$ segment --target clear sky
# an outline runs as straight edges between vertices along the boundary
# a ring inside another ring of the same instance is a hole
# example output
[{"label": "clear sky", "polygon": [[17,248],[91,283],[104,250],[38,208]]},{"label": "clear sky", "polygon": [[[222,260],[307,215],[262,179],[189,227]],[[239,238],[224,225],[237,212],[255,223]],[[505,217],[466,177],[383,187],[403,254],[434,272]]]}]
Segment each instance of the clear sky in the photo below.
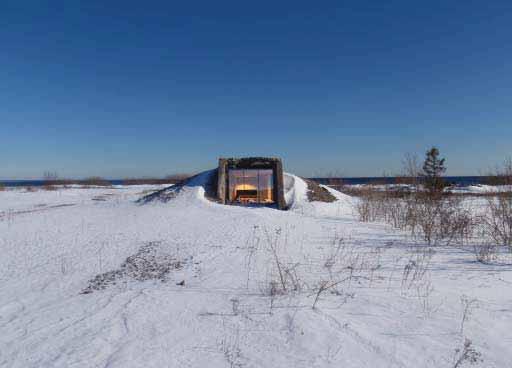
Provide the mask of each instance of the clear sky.
[{"label": "clear sky", "polygon": [[216,166],[218,156],[270,155],[283,157],[286,171],[308,176],[335,173],[350,176],[375,176],[398,171],[404,152],[423,154],[430,145],[437,145],[446,159],[449,175],[478,174],[512,155],[512,1],[164,1],[4,1],[0,3],[0,178],[37,178],[46,170],[57,171],[61,177],[102,176],[112,178],[132,176],[160,176],[176,172],[192,172]]}]

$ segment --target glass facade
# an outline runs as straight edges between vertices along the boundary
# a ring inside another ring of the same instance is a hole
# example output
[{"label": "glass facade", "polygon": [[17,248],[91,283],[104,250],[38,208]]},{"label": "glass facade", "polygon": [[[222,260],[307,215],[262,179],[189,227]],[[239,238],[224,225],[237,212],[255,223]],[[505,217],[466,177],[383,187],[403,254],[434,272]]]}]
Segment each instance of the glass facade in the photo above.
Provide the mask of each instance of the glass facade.
[{"label": "glass facade", "polygon": [[233,203],[253,204],[269,204],[274,203],[273,192],[273,169],[229,169],[228,173],[229,195],[229,201]]}]

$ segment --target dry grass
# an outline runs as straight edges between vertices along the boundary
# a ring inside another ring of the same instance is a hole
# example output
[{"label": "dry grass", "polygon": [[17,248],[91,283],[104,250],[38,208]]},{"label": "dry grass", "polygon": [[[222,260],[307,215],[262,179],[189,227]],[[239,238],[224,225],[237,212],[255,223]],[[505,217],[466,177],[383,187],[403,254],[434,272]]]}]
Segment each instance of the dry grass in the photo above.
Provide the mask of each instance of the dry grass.
[{"label": "dry grass", "polygon": [[369,187],[358,191],[359,200],[356,204],[355,208],[360,220],[366,222],[373,222],[378,221],[385,222],[400,230],[407,231],[412,238],[423,240],[430,245],[448,245],[453,243],[464,244],[472,237],[475,229],[476,220],[471,211],[464,206],[462,196],[445,196],[439,197],[431,196],[426,193],[415,190],[404,191],[402,190],[386,189],[378,191]]},{"label": "dry grass", "polygon": [[101,177],[95,176],[80,180],[79,183],[83,185],[84,186],[99,186],[108,187],[112,185],[111,182]]},{"label": "dry grass", "polygon": [[512,193],[508,192],[509,193],[503,193],[495,197],[489,198],[487,200],[487,214],[482,219],[484,226],[484,234],[497,245],[506,246],[512,251]]},{"label": "dry grass", "polygon": [[485,205],[481,214],[477,215],[481,210],[472,207],[471,201],[466,201],[463,196],[451,195],[438,197],[434,197],[421,192],[397,193],[392,191],[382,190],[378,191],[370,188],[358,191],[359,200],[355,203],[355,209],[360,221],[369,222],[384,222],[407,233],[411,239],[418,240],[430,245],[470,246],[473,250],[476,258],[479,262],[488,263],[497,259],[504,247],[512,253],[512,192],[501,193],[486,197]]},{"label": "dry grass", "polygon": [[330,203],[336,201],[336,197],[330,193],[327,189],[321,186],[312,180],[304,179],[307,185],[307,196],[309,201],[316,201]]},{"label": "dry grass", "polygon": [[[484,229],[483,233],[490,242],[498,246],[506,246],[512,253],[512,191],[497,194],[497,195],[487,198],[486,213],[482,218],[483,227]],[[512,159],[508,158],[504,162],[501,168],[496,169],[494,177],[503,185],[512,185]],[[488,246],[484,251],[489,251],[494,248]]]}]

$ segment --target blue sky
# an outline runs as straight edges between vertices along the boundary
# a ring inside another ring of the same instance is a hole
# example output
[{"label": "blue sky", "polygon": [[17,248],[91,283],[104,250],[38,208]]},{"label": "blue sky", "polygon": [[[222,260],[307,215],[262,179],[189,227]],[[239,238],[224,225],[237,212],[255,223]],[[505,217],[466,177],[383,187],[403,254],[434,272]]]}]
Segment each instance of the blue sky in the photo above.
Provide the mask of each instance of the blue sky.
[{"label": "blue sky", "polygon": [[215,166],[218,156],[272,155],[283,157],[286,170],[307,176],[334,173],[350,176],[374,176],[399,171],[401,158],[407,152],[422,153],[433,144],[439,147],[452,175],[477,174],[497,164],[512,153],[512,3],[508,1],[435,1],[423,2],[401,1],[262,1],[258,2],[98,1],[3,1],[0,5],[0,178],[37,178],[46,170],[57,171],[61,177],[103,176],[113,178],[133,176],[160,176],[176,172],[193,172]]}]

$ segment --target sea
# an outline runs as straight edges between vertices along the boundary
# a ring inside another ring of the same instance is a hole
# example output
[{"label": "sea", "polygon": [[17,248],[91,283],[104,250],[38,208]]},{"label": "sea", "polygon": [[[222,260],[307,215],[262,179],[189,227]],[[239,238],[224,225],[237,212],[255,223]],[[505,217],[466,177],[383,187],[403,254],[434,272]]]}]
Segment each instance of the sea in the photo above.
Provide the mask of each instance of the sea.
[{"label": "sea", "polygon": [[[344,178],[309,178],[321,184],[329,184],[329,182],[340,180],[343,184],[348,185],[353,185],[376,184],[374,183],[383,184],[392,184],[396,183],[397,177],[350,177]],[[456,186],[464,187],[466,186],[484,184],[488,183],[489,177],[485,176],[445,176],[443,178],[446,183]]]},{"label": "sea", "polygon": [[[350,185],[380,183],[387,183],[392,184],[396,182],[396,177],[350,177],[324,178],[321,177],[317,178],[309,178],[321,184],[328,184],[329,182],[341,180],[343,184]],[[485,176],[447,176],[443,178],[447,183],[461,187],[473,185],[485,184],[489,178]],[[46,182],[43,180],[0,180],[1,184],[6,187],[10,187],[43,186]],[[107,180],[113,185],[123,185],[123,179],[114,179],[112,180]]]}]

